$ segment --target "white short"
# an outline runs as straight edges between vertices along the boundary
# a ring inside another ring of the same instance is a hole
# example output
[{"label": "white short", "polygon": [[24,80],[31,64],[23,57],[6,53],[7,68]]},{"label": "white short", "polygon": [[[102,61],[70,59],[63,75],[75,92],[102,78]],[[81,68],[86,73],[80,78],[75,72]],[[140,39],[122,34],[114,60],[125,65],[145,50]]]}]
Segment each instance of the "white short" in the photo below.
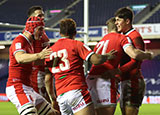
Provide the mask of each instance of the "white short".
[{"label": "white short", "polygon": [[87,106],[92,103],[91,97],[88,90],[84,90],[79,89],[75,90],[72,90],[62,94],[57,97],[57,101],[59,105],[61,113],[61,115],[72,115],[77,112],[83,109]]},{"label": "white short", "polygon": [[108,106],[116,106],[117,100],[117,89],[115,89],[115,85],[113,81],[115,80],[105,80],[101,78],[99,78],[95,76],[87,76],[86,81],[91,95],[95,108],[103,107]]},{"label": "white short", "polygon": [[37,70],[36,69],[37,73],[37,76],[34,77],[37,77],[37,86],[36,88],[33,84],[33,89],[38,93],[44,97],[47,97],[48,94],[47,93],[45,85],[45,72]]},{"label": "white short", "polygon": [[14,104],[15,104],[16,107],[19,112],[20,110],[23,106],[23,105],[30,104],[34,105],[35,106],[41,103],[42,103],[42,102],[47,104],[48,102],[40,95],[33,90],[34,89],[30,87],[23,84],[20,84],[11,86],[7,87],[6,90],[6,94],[10,101]]},{"label": "white short", "polygon": [[31,80],[31,84],[34,90],[38,93],[43,96],[46,96],[45,85],[44,81],[45,77],[45,72],[38,70],[40,69],[35,68],[34,70],[33,68],[32,76],[30,82]]}]

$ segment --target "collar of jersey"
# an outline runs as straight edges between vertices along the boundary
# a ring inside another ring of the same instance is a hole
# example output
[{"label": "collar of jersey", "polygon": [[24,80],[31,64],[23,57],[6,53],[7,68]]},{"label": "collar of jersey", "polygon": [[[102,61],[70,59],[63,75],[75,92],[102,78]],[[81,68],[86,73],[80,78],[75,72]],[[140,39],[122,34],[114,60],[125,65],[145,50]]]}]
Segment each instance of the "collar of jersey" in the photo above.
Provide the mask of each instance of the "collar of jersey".
[{"label": "collar of jersey", "polygon": [[131,33],[131,32],[135,30],[136,29],[132,28],[130,30],[123,34],[127,35]]},{"label": "collar of jersey", "polygon": [[68,39],[70,38],[64,37],[59,38],[62,39]]}]

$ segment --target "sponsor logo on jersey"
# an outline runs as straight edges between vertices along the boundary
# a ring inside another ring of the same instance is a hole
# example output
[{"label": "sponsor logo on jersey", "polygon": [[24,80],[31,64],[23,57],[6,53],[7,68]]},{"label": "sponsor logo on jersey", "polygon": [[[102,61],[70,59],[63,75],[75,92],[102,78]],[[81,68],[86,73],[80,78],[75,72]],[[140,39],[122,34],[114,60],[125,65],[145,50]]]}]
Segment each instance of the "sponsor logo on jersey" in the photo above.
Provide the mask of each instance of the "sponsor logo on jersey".
[{"label": "sponsor logo on jersey", "polygon": [[15,46],[16,49],[21,49],[21,43],[16,43]]}]

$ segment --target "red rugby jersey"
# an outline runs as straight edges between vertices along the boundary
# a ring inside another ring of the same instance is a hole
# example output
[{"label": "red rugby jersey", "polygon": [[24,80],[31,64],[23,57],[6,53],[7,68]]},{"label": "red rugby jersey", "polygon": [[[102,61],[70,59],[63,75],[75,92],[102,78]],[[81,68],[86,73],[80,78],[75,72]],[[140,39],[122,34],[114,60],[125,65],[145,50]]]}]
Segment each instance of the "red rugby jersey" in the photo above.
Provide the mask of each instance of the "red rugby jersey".
[{"label": "red rugby jersey", "polygon": [[114,49],[118,52],[115,53],[116,57],[115,59],[109,60],[108,60],[104,63],[100,65],[92,65],[92,67],[89,74],[92,75],[100,75],[107,70],[115,68],[117,68],[123,55],[125,54],[124,51],[127,46],[131,45],[131,40],[127,37],[124,35],[117,33],[110,33],[106,35],[105,35],[99,43],[95,46],[94,51],[99,54],[100,54],[104,55],[103,54],[107,53],[113,49]]},{"label": "red rugby jersey", "polygon": [[30,76],[32,69],[32,63],[21,64],[17,63],[16,58],[15,60],[15,56],[16,52],[22,51],[28,53],[34,53],[32,44],[27,37],[26,37],[22,34],[18,35],[13,41],[11,47],[10,45],[9,54],[9,77],[7,82],[7,86],[10,86],[16,83],[22,83],[28,86],[30,86],[30,81],[29,83]]},{"label": "red rugby jersey", "polygon": [[[55,80],[55,85],[57,93],[57,95],[59,95],[68,91],[76,89],[80,89],[87,88],[87,86],[85,80],[84,74],[83,61],[88,59],[94,52],[87,46],[83,43],[79,41],[70,39],[68,38],[61,38],[52,46],[51,47],[51,48],[53,52],[50,56],[50,59],[46,59],[46,63],[49,61],[51,64],[51,66],[49,66],[50,71],[54,74]],[[52,67],[52,62],[54,58],[55,57],[59,57],[60,59],[57,67]]]},{"label": "red rugby jersey", "polygon": [[[42,62],[41,62],[42,64],[40,65],[35,65],[34,63],[33,67],[32,76],[30,81],[32,86],[35,91],[39,93],[39,87],[45,86],[44,85],[42,82],[42,79],[44,79],[45,76],[43,76],[45,75],[41,76],[37,73],[40,72],[38,71],[45,72],[45,64],[44,66]],[[44,30],[44,32],[41,39],[39,40],[35,40],[33,43],[34,53],[38,53],[42,51],[44,48],[48,46],[48,47],[50,46],[49,41],[49,39],[45,32]],[[43,78],[39,78],[39,77],[43,77]]]},{"label": "red rugby jersey", "polygon": [[[137,76],[143,78],[143,76],[142,76],[140,68],[141,68],[141,63],[142,63],[141,61],[137,61],[133,59],[132,59],[127,55],[125,55],[124,58],[125,59],[121,61],[121,68],[123,68],[123,72],[122,79],[122,80],[126,80],[131,78],[138,74],[139,72],[139,76]],[[144,51],[145,49],[145,45],[143,40],[139,32],[132,28],[132,29],[125,34],[125,35],[129,36],[129,37],[132,41],[132,42],[135,47],[136,48],[140,49]],[[126,67],[124,68],[122,67]]]}]

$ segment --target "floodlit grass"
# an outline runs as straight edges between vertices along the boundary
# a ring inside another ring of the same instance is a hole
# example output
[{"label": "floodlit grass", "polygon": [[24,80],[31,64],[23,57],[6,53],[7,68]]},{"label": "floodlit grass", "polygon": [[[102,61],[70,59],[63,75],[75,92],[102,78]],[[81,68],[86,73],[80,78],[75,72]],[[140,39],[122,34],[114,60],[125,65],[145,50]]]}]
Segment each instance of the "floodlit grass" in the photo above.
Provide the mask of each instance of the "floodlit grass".
[{"label": "floodlit grass", "polygon": [[[140,107],[139,114],[140,115],[160,115],[160,104],[144,104]],[[121,113],[120,108],[118,103],[116,110],[115,115],[121,115]]]},{"label": "floodlit grass", "polygon": [[0,115],[19,115],[16,108],[15,107],[11,102],[0,102]]},{"label": "floodlit grass", "polygon": [[[140,109],[139,115],[160,115],[160,104],[143,104]],[[10,102],[0,102],[0,115],[18,115],[18,113],[14,105]],[[119,109],[119,105],[118,103],[117,108],[115,114],[116,115],[121,115],[120,108]]]}]

